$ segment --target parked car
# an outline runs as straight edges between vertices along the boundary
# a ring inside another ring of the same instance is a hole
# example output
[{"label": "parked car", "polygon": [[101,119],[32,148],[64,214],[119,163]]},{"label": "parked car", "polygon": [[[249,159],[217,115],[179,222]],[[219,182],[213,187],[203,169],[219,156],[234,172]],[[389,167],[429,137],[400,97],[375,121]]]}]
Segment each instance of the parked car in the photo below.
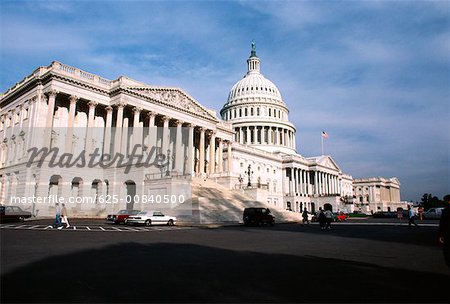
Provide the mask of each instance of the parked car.
[{"label": "parked car", "polygon": [[444,208],[431,208],[428,210],[423,214],[424,218],[429,219],[440,219],[442,214],[442,212]]},{"label": "parked car", "polygon": [[378,211],[373,214],[373,218],[397,218],[397,212]]},{"label": "parked car", "polygon": [[338,213],[340,214],[336,214],[336,217],[335,215],[334,219],[336,222],[345,221],[347,220],[349,216],[347,216],[349,215],[343,212]]},{"label": "parked car", "polygon": [[139,210],[120,210],[115,214],[111,214],[107,216],[106,220],[115,223],[113,224],[117,224],[124,223],[125,221],[129,216],[138,214],[141,211]]},{"label": "parked car", "polygon": [[31,212],[25,211],[20,208],[21,207],[15,206],[0,206],[0,222],[13,221],[23,221],[27,218],[31,218],[32,215]]},{"label": "parked car", "polygon": [[147,226],[156,225],[168,225],[170,226],[175,225],[177,220],[176,217],[164,215],[162,212],[158,211],[142,211],[138,213],[138,214],[130,216],[125,220],[125,224],[143,224]]},{"label": "parked car", "polygon": [[275,218],[274,217],[271,213],[269,208],[259,207],[252,207],[248,208],[245,208],[243,214],[243,219],[244,225],[262,225],[267,224],[273,226],[275,222]]}]

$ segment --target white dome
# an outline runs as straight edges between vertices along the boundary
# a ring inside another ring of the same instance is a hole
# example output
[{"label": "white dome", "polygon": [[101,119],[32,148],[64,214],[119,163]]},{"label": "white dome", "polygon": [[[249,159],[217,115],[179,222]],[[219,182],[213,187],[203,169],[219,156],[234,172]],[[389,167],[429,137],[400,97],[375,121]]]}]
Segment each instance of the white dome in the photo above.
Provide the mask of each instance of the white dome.
[{"label": "white dome", "polygon": [[237,99],[249,97],[265,97],[273,99],[282,103],[282,98],[280,93],[277,87],[269,80],[265,78],[262,74],[258,73],[248,73],[232,87],[228,98],[228,102]]},{"label": "white dome", "polygon": [[295,134],[296,130],[293,124],[289,122],[288,115],[289,111],[281,96],[280,92],[274,83],[264,77],[260,72],[260,60],[256,55],[255,46],[253,42],[251,54],[247,61],[248,70],[245,76],[234,85],[229,93],[227,101],[220,112],[223,119],[232,123],[235,134],[235,141],[246,145],[250,145],[269,152],[280,152],[288,154],[295,154]]}]

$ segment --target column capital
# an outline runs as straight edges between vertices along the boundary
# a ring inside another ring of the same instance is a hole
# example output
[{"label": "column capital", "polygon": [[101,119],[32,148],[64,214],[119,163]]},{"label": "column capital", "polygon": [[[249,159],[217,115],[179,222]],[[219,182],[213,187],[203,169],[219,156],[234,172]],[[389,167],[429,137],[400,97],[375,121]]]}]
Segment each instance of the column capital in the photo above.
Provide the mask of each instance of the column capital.
[{"label": "column capital", "polygon": [[169,121],[170,119],[171,118],[165,115],[161,115],[161,116],[162,121],[166,122],[164,121]]},{"label": "column capital", "polygon": [[58,91],[54,89],[51,89],[45,93],[49,96],[47,97],[57,97],[55,96],[59,93]]},{"label": "column capital", "polygon": [[98,104],[98,102],[94,101],[89,101],[88,104],[89,108],[95,108]]},{"label": "column capital", "polygon": [[132,113],[140,113],[143,109],[140,107],[133,107],[132,111],[134,112]]},{"label": "column capital", "polygon": [[123,108],[127,105],[126,102],[122,101],[118,101],[112,106],[115,106],[119,108]]},{"label": "column capital", "polygon": [[70,95],[69,98],[70,103],[76,103],[79,99],[79,97],[75,95]]},{"label": "column capital", "polygon": [[107,112],[112,112],[113,108],[109,105],[107,106],[105,107],[107,108],[105,108]]},{"label": "column capital", "polygon": [[177,127],[183,124],[184,122],[184,121],[177,119],[176,118],[175,123]]},{"label": "column capital", "polygon": [[156,115],[154,112],[150,111],[145,115],[150,118],[151,117],[157,116]]}]

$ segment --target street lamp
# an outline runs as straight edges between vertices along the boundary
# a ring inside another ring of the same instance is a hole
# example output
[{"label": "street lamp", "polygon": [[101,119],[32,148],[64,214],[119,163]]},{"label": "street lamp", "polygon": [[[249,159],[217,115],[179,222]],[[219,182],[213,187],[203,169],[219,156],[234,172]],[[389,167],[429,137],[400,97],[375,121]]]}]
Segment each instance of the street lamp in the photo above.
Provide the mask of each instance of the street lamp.
[{"label": "street lamp", "polygon": [[167,164],[166,177],[170,176],[170,152],[171,152],[169,148],[167,151]]},{"label": "street lamp", "polygon": [[247,186],[250,187],[251,187],[251,175],[255,172],[251,171],[251,166],[249,163],[248,169],[249,170],[244,172],[247,176],[248,174],[248,182]]}]

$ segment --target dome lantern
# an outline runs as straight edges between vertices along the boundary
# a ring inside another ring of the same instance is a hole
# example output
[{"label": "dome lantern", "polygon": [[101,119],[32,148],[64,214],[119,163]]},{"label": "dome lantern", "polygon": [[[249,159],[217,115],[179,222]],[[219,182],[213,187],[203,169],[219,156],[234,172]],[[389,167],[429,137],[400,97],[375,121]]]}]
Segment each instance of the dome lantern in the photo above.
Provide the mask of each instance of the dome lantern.
[{"label": "dome lantern", "polygon": [[247,61],[248,66],[248,70],[247,74],[256,73],[260,74],[260,59],[257,57],[256,52],[256,44],[253,40],[252,45],[251,55]]}]

